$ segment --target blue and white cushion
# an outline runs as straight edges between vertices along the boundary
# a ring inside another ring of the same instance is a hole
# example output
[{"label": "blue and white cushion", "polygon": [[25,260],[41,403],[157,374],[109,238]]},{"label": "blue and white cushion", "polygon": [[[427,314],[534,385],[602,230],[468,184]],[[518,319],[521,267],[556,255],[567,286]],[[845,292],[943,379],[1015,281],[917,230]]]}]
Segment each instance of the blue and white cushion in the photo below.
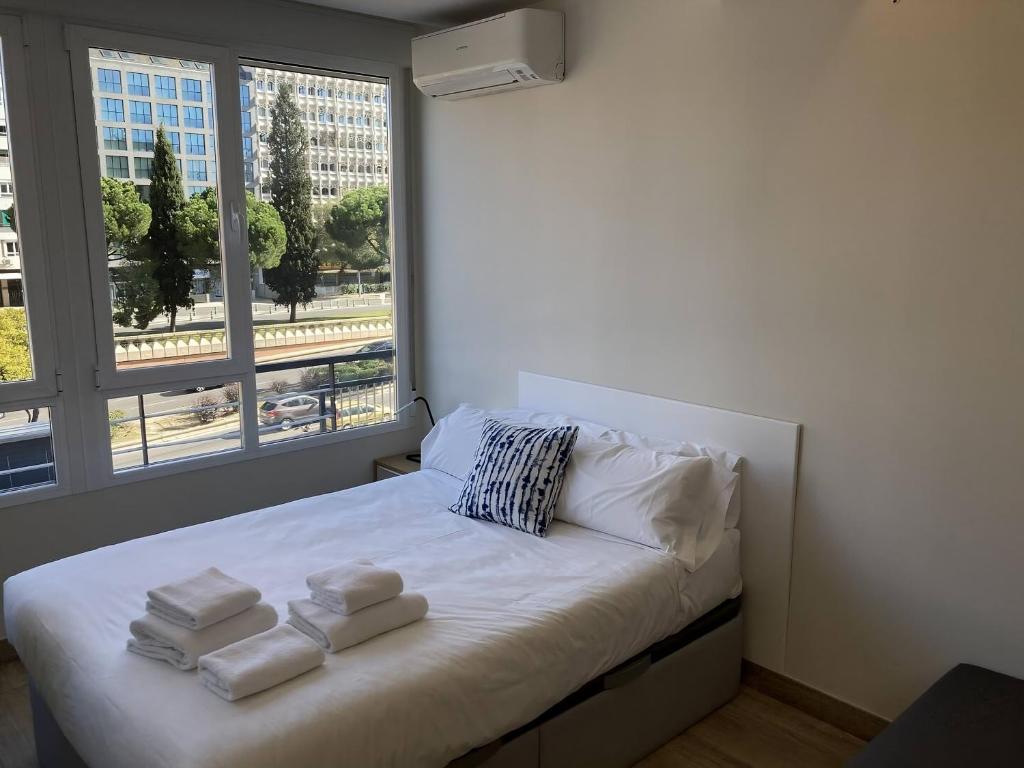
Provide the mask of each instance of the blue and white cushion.
[{"label": "blue and white cushion", "polygon": [[576,442],[578,428],[574,426],[544,427],[515,424],[489,419],[485,423],[472,468],[457,502],[449,509],[456,514],[497,523],[539,536],[544,536],[553,515],[571,453]]}]

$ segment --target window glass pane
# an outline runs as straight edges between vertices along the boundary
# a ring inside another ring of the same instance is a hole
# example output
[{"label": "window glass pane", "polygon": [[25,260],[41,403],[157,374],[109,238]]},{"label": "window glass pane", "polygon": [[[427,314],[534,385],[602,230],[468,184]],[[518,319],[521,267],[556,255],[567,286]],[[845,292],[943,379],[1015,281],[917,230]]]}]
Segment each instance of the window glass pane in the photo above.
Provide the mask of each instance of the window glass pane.
[{"label": "window glass pane", "polygon": [[0,412],[0,493],[29,488],[56,484],[56,480],[49,409],[45,407],[16,411]]},{"label": "window glass pane", "polygon": [[[26,381],[34,378],[33,360],[23,282],[21,245],[18,235],[18,214],[14,170],[11,164],[12,151],[21,151],[11,146],[8,122],[20,120],[22,116],[9,113],[9,102],[6,96],[6,75],[0,47],[0,382]],[[6,487],[0,482],[0,489]]]},{"label": "window glass pane", "polygon": [[[167,102],[185,94],[185,82],[203,84],[200,79],[178,78],[183,67],[212,78],[210,64],[115,51],[102,52],[94,49],[89,51],[96,86],[99,165],[101,176],[115,360],[118,369],[175,364],[222,358],[227,355],[219,225],[214,125],[202,108]],[[125,123],[123,100],[100,95],[99,82],[125,83],[131,97],[127,107],[130,122],[147,126],[132,128],[129,143],[124,128],[110,123]],[[180,113],[189,127],[184,146],[178,129]],[[119,74],[101,81],[100,69]],[[190,160],[182,164],[182,149]],[[165,215],[153,215],[156,208]]]},{"label": "window glass pane", "polygon": [[[345,77],[314,76],[273,67],[241,66],[240,84],[256,83],[256,89],[243,88],[242,112],[253,135],[267,138],[256,143],[246,134],[242,144],[246,185],[251,195],[248,212],[250,256],[254,277],[254,340],[261,443],[391,421],[397,408],[391,282],[390,187],[385,168],[390,165],[385,100],[388,84]],[[369,109],[380,121],[362,120],[359,127],[345,128],[342,116],[353,117],[356,105],[343,99],[348,91],[381,96],[376,106],[360,105],[360,116]],[[299,85],[325,105],[315,111],[300,108]],[[338,122],[328,123],[326,114],[338,115]],[[341,166],[358,172],[338,173]],[[293,183],[277,183],[276,179],[294,179]]]},{"label": "window glass pane", "polygon": [[220,385],[108,399],[108,413],[113,464],[115,472],[161,463],[241,449],[239,412],[240,388],[237,382]]}]

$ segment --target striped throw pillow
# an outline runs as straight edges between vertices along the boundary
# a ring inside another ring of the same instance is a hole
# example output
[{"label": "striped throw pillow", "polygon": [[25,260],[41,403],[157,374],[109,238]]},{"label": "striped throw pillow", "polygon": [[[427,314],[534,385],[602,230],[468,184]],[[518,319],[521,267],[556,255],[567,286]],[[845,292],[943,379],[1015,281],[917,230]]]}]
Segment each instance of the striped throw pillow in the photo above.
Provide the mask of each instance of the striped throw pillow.
[{"label": "striped throw pillow", "polygon": [[489,419],[485,423],[472,468],[457,502],[449,509],[456,514],[497,523],[539,536],[544,536],[553,515],[571,453],[579,431],[576,426],[544,427],[515,424]]}]

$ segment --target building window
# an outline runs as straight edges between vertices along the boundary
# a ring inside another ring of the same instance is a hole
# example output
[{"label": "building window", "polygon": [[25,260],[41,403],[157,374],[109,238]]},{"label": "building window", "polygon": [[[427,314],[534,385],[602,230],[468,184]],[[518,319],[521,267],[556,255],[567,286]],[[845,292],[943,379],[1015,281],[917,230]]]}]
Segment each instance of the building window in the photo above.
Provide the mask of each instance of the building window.
[{"label": "building window", "polygon": [[104,149],[127,151],[126,128],[103,127],[103,137]]},{"label": "building window", "polygon": [[249,109],[251,104],[251,92],[248,84],[240,84],[240,102],[243,109]]},{"label": "building window", "polygon": [[178,109],[176,105],[162,103],[157,105],[157,114],[159,123],[168,126],[178,126]]},{"label": "building window", "polygon": [[244,182],[248,184],[254,183],[254,170],[252,162],[244,163],[243,169],[244,175]]},{"label": "building window", "polygon": [[97,71],[98,90],[102,92],[117,93],[122,93],[121,76],[120,71],[112,69],[99,68]]},{"label": "building window", "polygon": [[176,86],[176,78],[171,76],[154,75],[156,97],[166,99],[177,99]]},{"label": "building window", "polygon": [[243,152],[242,152],[244,160],[251,160],[253,157],[253,143],[251,137],[243,137],[242,144]]},{"label": "building window", "polygon": [[267,143],[268,139],[268,134],[265,132],[260,132],[258,137],[261,144],[263,144]]},{"label": "building window", "polygon": [[206,161],[202,160],[188,160],[188,164],[187,179],[193,181],[208,181],[207,166]]},{"label": "building window", "polygon": [[13,195],[13,184],[9,182],[0,182],[0,195],[5,196],[9,196]]},{"label": "building window", "polygon": [[275,86],[274,81],[267,81],[267,89],[269,92],[273,92],[275,88]]},{"label": "building window", "polygon": [[258,91],[263,91],[265,87],[265,84],[263,80],[257,80],[256,82],[256,86]]},{"label": "building window", "polygon": [[100,98],[100,120],[111,122],[124,122],[124,109],[122,99]]},{"label": "building window", "polygon": [[132,129],[132,147],[133,151],[141,151],[150,152],[154,151],[154,133],[152,130],[140,129]]},{"label": "building window", "polygon": [[152,124],[152,106],[150,102],[133,101],[129,101],[131,119],[131,123]]},{"label": "building window", "polygon": [[128,89],[128,93],[132,95],[146,96],[150,96],[149,76],[143,73],[127,72]]},{"label": "building window", "polygon": [[186,78],[181,79],[182,100],[189,101],[202,102],[202,83],[198,80]]},{"label": "building window", "polygon": [[303,85],[301,85],[297,87],[297,91],[298,95],[306,95],[306,87]]},{"label": "building window", "polygon": [[106,158],[106,176],[114,178],[129,178],[129,173],[128,156],[108,155]]},{"label": "building window", "polygon": [[203,109],[200,107],[185,106],[184,109],[184,124],[186,127],[203,128],[204,124]]},{"label": "building window", "polygon": [[152,175],[152,166],[153,162],[152,158],[144,157],[136,157],[134,160],[134,177],[137,179],[150,179]]},{"label": "building window", "polygon": [[193,133],[185,133],[186,149],[186,154],[195,155],[206,155],[206,148],[205,135]]},{"label": "building window", "polygon": [[181,150],[180,141],[180,132],[167,132],[166,135],[169,141],[175,154],[180,154]]},{"label": "building window", "polygon": [[241,115],[242,130],[243,134],[249,133],[252,131],[252,127],[251,112],[245,110]]}]

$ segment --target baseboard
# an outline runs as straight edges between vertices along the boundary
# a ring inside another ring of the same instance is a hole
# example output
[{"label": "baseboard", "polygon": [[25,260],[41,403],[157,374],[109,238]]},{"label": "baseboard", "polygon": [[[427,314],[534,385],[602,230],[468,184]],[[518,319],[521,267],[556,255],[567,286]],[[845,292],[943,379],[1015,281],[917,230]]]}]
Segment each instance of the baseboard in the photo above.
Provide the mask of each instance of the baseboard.
[{"label": "baseboard", "polygon": [[889,724],[887,720],[827,694],[794,679],[765,668],[744,658],[742,668],[743,682],[748,686],[863,740],[869,741],[876,736]]},{"label": "baseboard", "polygon": [[0,663],[12,661],[16,660],[18,657],[16,650],[5,638],[0,638]]}]

